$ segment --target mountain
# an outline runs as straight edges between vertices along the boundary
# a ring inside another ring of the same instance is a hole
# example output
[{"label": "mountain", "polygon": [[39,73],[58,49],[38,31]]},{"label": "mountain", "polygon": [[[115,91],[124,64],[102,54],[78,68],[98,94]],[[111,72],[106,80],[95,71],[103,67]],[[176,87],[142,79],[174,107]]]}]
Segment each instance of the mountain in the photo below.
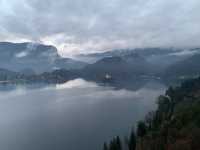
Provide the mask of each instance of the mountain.
[{"label": "mountain", "polygon": [[32,70],[31,72],[40,73],[47,71],[52,71],[55,69],[79,69],[85,66],[87,64],[80,61],[76,61],[72,59],[68,58],[62,58],[58,53],[56,47],[52,46],[34,43],[18,43],[0,42],[0,68],[5,68],[9,70],[17,71]]},{"label": "mountain", "polygon": [[[95,62],[86,66],[86,67],[81,70],[81,74],[83,79],[92,80],[98,82],[105,82],[109,81],[113,85],[123,85],[124,88],[132,84],[129,83],[135,84],[137,80],[152,79],[161,79],[165,81],[169,80],[174,81],[171,77],[173,75],[177,76],[176,72],[182,75],[180,70],[191,70],[188,72],[194,72],[193,75],[195,77],[197,76],[198,68],[193,65],[189,65],[189,64],[193,63],[199,66],[198,60],[199,62],[200,48],[190,49],[175,49],[171,48],[167,49],[161,48],[144,48],[146,49],[123,50],[118,50],[101,53],[95,53],[84,56],[88,57],[97,58]],[[184,64],[187,59],[188,61],[188,66],[186,67]],[[177,66],[179,63],[184,65],[182,67]],[[174,68],[174,71],[168,68]],[[183,69],[188,68],[190,69]],[[196,72],[195,70],[196,67]]]},{"label": "mountain", "polygon": [[143,77],[152,76],[154,72],[152,71],[154,70],[152,66],[142,57],[138,55],[132,54],[133,55],[129,55],[122,57],[117,56],[111,57],[106,57],[100,60],[93,64],[88,65],[84,68],[82,69],[80,74],[84,79],[88,80],[92,80],[96,82],[112,82],[112,86],[114,84],[119,84],[117,85],[123,84],[127,85],[129,83],[134,80],[134,82],[138,78]]},{"label": "mountain", "polygon": [[108,57],[117,56],[121,57],[134,54],[138,54],[146,58],[152,57],[155,56],[159,56],[166,55],[177,52],[181,51],[179,49],[165,48],[137,48],[135,49],[116,49],[109,51],[108,51],[101,53],[82,54],[77,55],[77,58],[84,61],[84,60],[87,61],[87,60],[92,63],[101,59],[105,57]]},{"label": "mountain", "polygon": [[184,79],[196,77],[200,75],[200,54],[195,54],[188,58],[178,62],[174,64],[169,66],[165,71],[163,75],[165,79],[166,78],[179,79]]},{"label": "mountain", "polygon": [[115,56],[122,57],[130,55],[134,55],[136,54],[141,56],[146,59],[149,63],[154,64],[155,67],[160,70],[160,72],[164,70],[167,67],[177,62],[185,59],[196,53],[200,53],[199,48],[189,49],[184,49],[166,48],[137,48],[135,49],[123,49],[113,50],[101,53],[83,54],[77,55],[77,59],[90,63],[93,63],[105,57],[113,57]]},{"label": "mountain", "polygon": [[[193,77],[195,77],[200,74],[200,49],[181,50],[177,49],[163,49],[157,48],[147,49],[119,50],[102,53],[87,55],[89,56],[101,58],[92,64],[88,64],[59,56],[55,47],[40,44],[28,43],[17,43],[19,44],[2,42],[0,44],[0,68],[6,68],[1,70],[0,73],[2,81],[8,78],[15,82],[19,79],[19,82],[24,81],[26,82],[43,81],[51,83],[60,83],[76,77],[101,83],[110,83],[115,86],[121,85],[126,87],[132,84],[136,85],[138,80],[157,79],[161,77],[165,80],[183,79]],[[5,72],[7,73],[7,77],[5,77]]]},{"label": "mountain", "polygon": [[167,54],[180,51],[181,50],[170,48],[166,49],[168,48],[137,48],[135,49],[114,49],[110,51],[107,51],[102,53],[98,53],[84,54],[80,54],[80,56],[86,56],[101,57],[118,56],[128,55],[131,54],[135,53],[139,53],[144,56],[156,55],[160,54],[159,55]]},{"label": "mountain", "polygon": [[[155,70],[153,66],[147,62],[144,58],[137,54],[132,54],[121,57],[116,56],[114,57],[106,57],[100,60],[93,64],[90,64],[85,67],[81,69],[73,70],[69,70],[59,69],[54,71],[46,72],[38,74],[34,74],[31,69],[25,69],[19,73],[14,72],[6,70],[4,71],[8,74],[4,74],[4,76],[6,75],[10,76],[11,73],[15,75],[15,74],[18,76],[12,76],[8,78],[8,81],[12,83],[14,82],[23,83],[40,83],[38,82],[47,83],[62,83],[75,78],[82,78],[90,81],[94,81],[100,83],[110,83],[114,86],[119,86],[128,87],[131,81],[134,81],[134,86],[137,87],[141,85],[142,79],[140,81],[137,86],[137,82],[136,82],[138,78],[147,78],[153,76],[155,72],[154,73]],[[62,60],[61,58],[60,62],[56,62],[63,66]],[[6,81],[7,77],[3,77],[1,81]]]},{"label": "mountain", "polygon": [[[63,83],[70,80],[77,78],[82,78],[89,81],[93,81],[102,84],[108,84],[114,87],[119,88],[136,89],[146,83],[146,79],[151,78],[154,74],[154,67],[149,64],[144,58],[136,54],[131,54],[133,55],[129,55],[122,57],[106,57],[100,60],[93,64],[90,64],[85,67],[81,69],[73,70],[68,70],[60,69],[50,72],[46,72],[39,74],[35,74],[29,69],[25,69],[19,73],[9,71],[5,70],[7,72],[4,76],[0,81],[8,83],[44,83],[44,84],[49,83]],[[9,76],[12,72],[15,76]],[[1,76],[1,71],[0,74]]]}]

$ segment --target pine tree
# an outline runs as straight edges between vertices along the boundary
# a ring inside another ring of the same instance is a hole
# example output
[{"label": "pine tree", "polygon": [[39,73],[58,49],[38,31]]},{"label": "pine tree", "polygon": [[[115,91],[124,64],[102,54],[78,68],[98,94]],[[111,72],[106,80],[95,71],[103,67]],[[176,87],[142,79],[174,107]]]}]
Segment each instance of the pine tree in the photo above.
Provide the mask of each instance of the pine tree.
[{"label": "pine tree", "polygon": [[106,142],[105,141],[103,148],[103,150],[109,150]]},{"label": "pine tree", "polygon": [[141,121],[139,123],[138,121],[137,130],[137,135],[138,137],[142,137],[146,134],[147,130],[147,128],[145,122]]},{"label": "pine tree", "polygon": [[136,148],[136,136],[134,130],[132,130],[132,131],[129,138],[128,142],[128,146],[129,150],[135,150]]}]

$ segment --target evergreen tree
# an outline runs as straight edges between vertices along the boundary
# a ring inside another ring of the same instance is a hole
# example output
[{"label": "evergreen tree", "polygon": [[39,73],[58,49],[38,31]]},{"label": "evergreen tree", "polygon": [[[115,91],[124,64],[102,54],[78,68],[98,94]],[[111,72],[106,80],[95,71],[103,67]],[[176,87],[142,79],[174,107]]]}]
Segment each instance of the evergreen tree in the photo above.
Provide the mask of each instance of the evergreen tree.
[{"label": "evergreen tree", "polygon": [[136,148],[136,136],[134,130],[132,130],[132,131],[129,138],[128,145],[129,150],[135,150]]},{"label": "evergreen tree", "polygon": [[106,142],[105,141],[103,148],[103,150],[109,150]]},{"label": "evergreen tree", "polygon": [[142,137],[146,134],[147,130],[147,128],[145,122],[141,121],[139,123],[138,121],[137,130],[137,135],[138,137]]},{"label": "evergreen tree", "polygon": [[117,150],[122,150],[122,146],[121,141],[118,135],[116,138],[116,140]]},{"label": "evergreen tree", "polygon": [[109,145],[109,150],[122,150],[122,146],[121,141],[118,135],[117,137],[116,137],[112,140],[111,141]]}]

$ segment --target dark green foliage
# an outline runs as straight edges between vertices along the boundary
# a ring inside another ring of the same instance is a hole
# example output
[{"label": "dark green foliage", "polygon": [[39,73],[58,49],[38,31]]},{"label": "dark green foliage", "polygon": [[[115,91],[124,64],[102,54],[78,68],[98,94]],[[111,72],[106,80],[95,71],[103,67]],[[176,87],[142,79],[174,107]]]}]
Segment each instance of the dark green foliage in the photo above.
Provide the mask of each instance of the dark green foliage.
[{"label": "dark green foliage", "polygon": [[144,121],[140,121],[139,123],[138,121],[137,130],[137,135],[138,137],[142,137],[146,135],[147,131],[147,127]]},{"label": "dark green foliage", "polygon": [[27,75],[20,73],[9,71],[4,69],[0,69],[0,80],[1,82],[14,83],[47,83],[63,83],[69,80],[70,80],[74,79],[78,77],[77,73],[76,73],[73,71],[72,70],[70,71],[62,69],[53,71],[54,72],[47,72],[40,74]]},{"label": "dark green foliage", "polygon": [[129,137],[125,143],[128,145],[129,150],[200,150],[200,141],[199,143],[200,135],[200,78],[196,79],[190,80],[183,83],[178,87],[171,87],[167,90],[165,95],[159,96],[157,103],[158,104],[158,108],[155,112],[151,112],[146,115],[145,121],[138,122],[137,127],[137,136],[134,135],[136,134],[132,131]]},{"label": "dark green foliage", "polygon": [[104,143],[104,145],[103,149],[106,150],[122,150],[122,144],[120,139],[118,135],[117,137],[113,138],[114,139],[110,141],[110,142],[108,147],[106,143]]},{"label": "dark green foliage", "polygon": [[104,143],[103,150],[108,150],[108,148],[107,143]]},{"label": "dark green foliage", "polygon": [[135,150],[136,148],[136,136],[134,130],[132,130],[130,136],[128,140],[128,146],[129,150]]}]

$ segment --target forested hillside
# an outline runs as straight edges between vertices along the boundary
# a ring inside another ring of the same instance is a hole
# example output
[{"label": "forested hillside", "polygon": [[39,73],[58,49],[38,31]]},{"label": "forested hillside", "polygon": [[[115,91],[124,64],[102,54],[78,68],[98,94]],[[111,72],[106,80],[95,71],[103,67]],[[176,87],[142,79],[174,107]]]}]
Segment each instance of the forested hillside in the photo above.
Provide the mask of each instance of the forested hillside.
[{"label": "forested hillside", "polygon": [[167,90],[165,95],[159,96],[158,101],[157,99],[158,106],[157,110],[148,114],[147,115],[144,121],[140,121],[137,125],[136,130],[133,130],[129,137],[124,139],[124,138],[115,137],[110,143],[104,145],[104,150],[120,150],[124,149],[135,150],[199,150],[200,144],[200,78],[189,80],[183,83],[178,87],[171,87]]}]

